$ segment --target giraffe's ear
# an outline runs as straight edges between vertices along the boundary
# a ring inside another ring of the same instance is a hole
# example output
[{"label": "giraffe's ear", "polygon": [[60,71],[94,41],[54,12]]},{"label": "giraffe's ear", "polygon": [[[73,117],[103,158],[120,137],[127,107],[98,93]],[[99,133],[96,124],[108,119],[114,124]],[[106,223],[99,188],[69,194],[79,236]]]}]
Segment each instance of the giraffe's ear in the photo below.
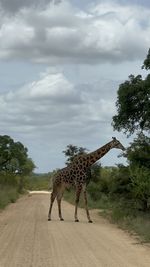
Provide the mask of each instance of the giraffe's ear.
[{"label": "giraffe's ear", "polygon": [[112,137],[113,141],[115,141],[117,139],[114,137]]}]

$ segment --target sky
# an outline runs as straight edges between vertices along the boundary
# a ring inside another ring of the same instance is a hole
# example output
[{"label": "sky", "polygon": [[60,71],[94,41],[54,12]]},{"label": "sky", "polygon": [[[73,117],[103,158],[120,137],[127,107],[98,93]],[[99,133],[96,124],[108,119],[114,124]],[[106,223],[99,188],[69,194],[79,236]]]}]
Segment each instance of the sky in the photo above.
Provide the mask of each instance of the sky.
[{"label": "sky", "polygon": [[[37,167],[35,172],[49,172],[57,168],[64,167],[66,158],[62,152],[68,144],[85,147],[89,152],[98,148],[110,141],[113,136],[117,137],[125,147],[129,146],[130,140],[123,132],[114,131],[111,125],[113,116],[117,114],[116,107],[118,85],[127,80],[130,74],[146,74],[141,68],[150,46],[150,0],[120,0],[116,1],[80,0],[0,0],[0,135],[9,135],[16,141],[22,142],[28,149],[28,154]],[[113,149],[100,160],[102,166],[114,166],[120,163],[126,164],[125,159],[119,156],[121,151]]]}]

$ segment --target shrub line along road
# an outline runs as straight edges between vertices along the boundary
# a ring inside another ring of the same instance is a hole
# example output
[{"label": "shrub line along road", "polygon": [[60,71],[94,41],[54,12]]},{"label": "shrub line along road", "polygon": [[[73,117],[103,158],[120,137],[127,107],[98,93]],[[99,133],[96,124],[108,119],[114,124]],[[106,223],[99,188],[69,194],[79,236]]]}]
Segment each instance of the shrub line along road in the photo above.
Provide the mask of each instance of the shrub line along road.
[{"label": "shrub line along road", "polygon": [[92,211],[91,213],[94,223],[90,225],[87,221],[85,211],[79,208],[79,216],[80,222],[76,223],[73,221],[74,207],[66,202],[62,203],[63,214],[65,221],[58,221],[57,206],[55,202],[52,214],[52,221],[48,222],[47,220],[47,216],[49,205],[49,194],[30,194],[32,195],[23,197],[0,213],[0,267],[150,267],[150,247],[139,244],[137,240],[129,236],[129,235],[108,222],[104,219],[97,215],[97,211]]}]

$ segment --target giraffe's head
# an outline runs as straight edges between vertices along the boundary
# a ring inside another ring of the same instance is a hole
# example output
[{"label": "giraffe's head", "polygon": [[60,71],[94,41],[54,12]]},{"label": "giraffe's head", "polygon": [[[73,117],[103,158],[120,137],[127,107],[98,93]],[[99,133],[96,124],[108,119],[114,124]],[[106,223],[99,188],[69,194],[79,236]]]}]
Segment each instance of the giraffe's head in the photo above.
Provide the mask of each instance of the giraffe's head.
[{"label": "giraffe's head", "polygon": [[113,148],[115,148],[120,149],[124,151],[125,149],[125,147],[119,142],[121,141],[119,141],[114,137],[112,137],[113,141],[112,139],[112,144]]}]

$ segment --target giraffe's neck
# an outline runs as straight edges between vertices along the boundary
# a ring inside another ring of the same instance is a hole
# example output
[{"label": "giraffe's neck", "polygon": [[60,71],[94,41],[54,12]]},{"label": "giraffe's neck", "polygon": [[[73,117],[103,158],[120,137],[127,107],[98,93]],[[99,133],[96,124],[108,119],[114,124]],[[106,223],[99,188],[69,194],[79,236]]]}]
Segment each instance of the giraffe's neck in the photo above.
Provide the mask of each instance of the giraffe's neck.
[{"label": "giraffe's neck", "polygon": [[100,159],[101,158],[112,148],[113,148],[113,143],[112,141],[108,143],[96,150],[88,154],[87,154],[86,158],[87,157],[88,166],[90,166]]}]

